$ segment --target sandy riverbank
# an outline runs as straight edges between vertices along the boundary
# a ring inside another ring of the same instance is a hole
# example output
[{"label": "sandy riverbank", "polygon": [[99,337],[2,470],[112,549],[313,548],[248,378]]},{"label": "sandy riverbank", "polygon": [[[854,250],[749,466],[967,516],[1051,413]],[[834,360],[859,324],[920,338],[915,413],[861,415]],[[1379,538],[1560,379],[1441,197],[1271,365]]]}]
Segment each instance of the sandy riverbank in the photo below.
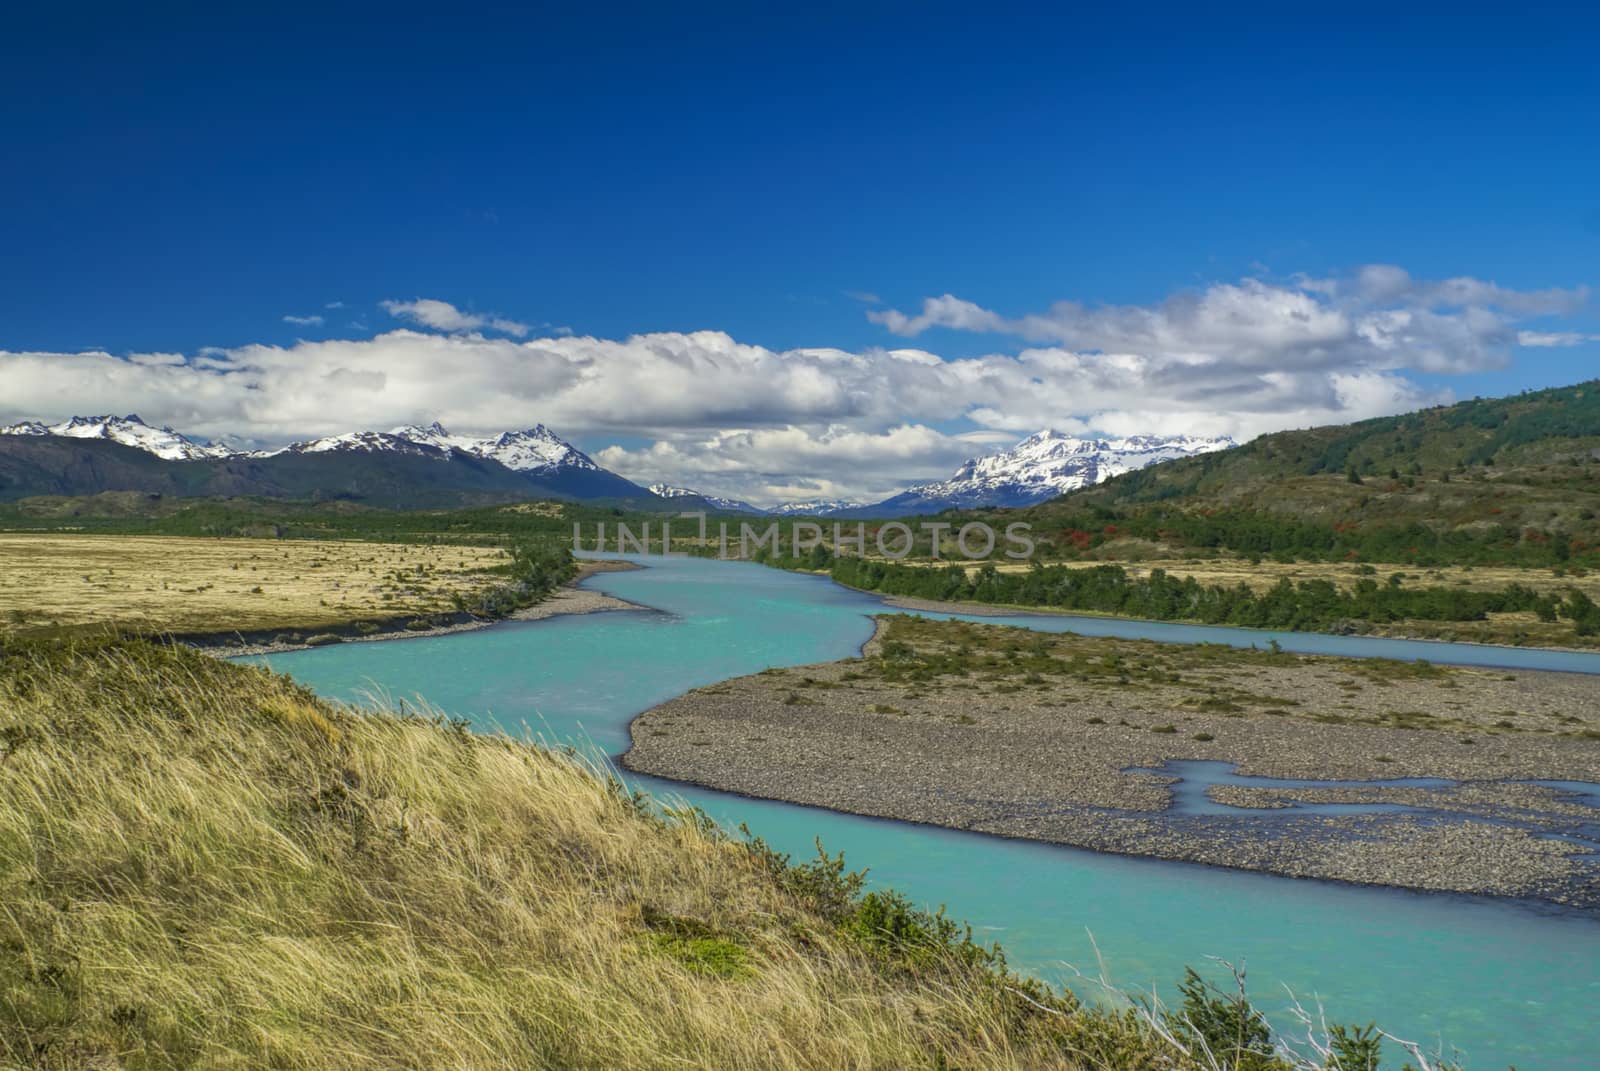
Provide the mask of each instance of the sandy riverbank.
[{"label": "sandy riverbank", "polygon": [[[375,642],[446,635],[483,629],[507,620],[540,620],[558,616],[622,610],[647,609],[630,602],[577,586],[585,579],[598,573],[634,570],[642,567],[629,561],[579,561],[577,575],[543,600],[500,619],[467,618],[422,629],[407,628],[404,620],[382,623],[374,633],[318,628],[315,633],[339,635],[339,642]],[[233,634],[212,634],[201,637],[186,637],[183,641],[219,658],[281,653],[308,649],[331,641],[315,644],[275,638],[256,641]]]},{"label": "sandy riverbank", "polygon": [[[1600,679],[1579,675],[1450,668],[1042,634],[981,624],[884,617],[866,658],[756,674],[697,690],[646,713],[634,722],[627,768],[735,792],[852,812],[1111,851],[1334,880],[1548,900],[1600,909],[1594,855],[1580,842],[1554,838],[1600,816],[1568,795],[1516,780],[1600,781]],[[1123,770],[1158,766],[1172,758],[1236,762],[1244,775],[1364,781],[1433,776],[1463,783],[1439,792],[1383,785],[1349,789],[1218,788],[1211,798],[1249,809],[1214,817],[1168,814],[1171,777]],[[1403,804],[1428,808],[1426,813],[1314,814],[1289,808],[1295,802]]]}]

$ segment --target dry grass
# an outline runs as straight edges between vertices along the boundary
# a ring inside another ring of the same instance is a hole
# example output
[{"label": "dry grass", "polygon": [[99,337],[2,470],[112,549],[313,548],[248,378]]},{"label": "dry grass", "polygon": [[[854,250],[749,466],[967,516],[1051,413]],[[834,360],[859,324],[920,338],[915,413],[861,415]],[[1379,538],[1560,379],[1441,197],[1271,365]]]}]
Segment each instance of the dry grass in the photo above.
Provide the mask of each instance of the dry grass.
[{"label": "dry grass", "polygon": [[875,951],[807,903],[762,856],[693,822],[663,820],[571,759],[434,720],[356,714],[328,706],[286,679],[179,651],[133,644],[85,652],[11,652],[0,671],[0,1065],[53,1067],[530,1068],[1142,1068],[1190,1066],[1132,1016],[1077,1009],[1063,996],[1045,1011],[992,968],[949,956],[915,958]]},{"label": "dry grass", "polygon": [[0,630],[69,629],[108,625],[138,631],[188,633],[231,630],[313,629],[361,620],[450,610],[453,591],[468,595],[502,580],[484,571],[510,560],[496,548],[347,542],[142,536],[0,534]]}]

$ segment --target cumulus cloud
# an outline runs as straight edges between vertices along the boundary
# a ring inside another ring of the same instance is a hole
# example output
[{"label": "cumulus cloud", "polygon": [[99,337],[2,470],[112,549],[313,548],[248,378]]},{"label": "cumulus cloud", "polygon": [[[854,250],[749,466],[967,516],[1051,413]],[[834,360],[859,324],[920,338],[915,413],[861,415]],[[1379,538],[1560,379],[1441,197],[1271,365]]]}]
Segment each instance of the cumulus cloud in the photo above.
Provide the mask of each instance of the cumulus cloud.
[{"label": "cumulus cloud", "polygon": [[1574,306],[1579,290],[1519,292],[1472,280],[1418,281],[1403,272],[1367,268],[1341,278],[1223,283],[1147,306],[1091,307],[1065,301],[1042,313],[1010,318],[951,295],[929,300],[915,316],[887,309],[867,313],[897,336],[914,337],[935,326],[1010,334],[1025,340],[1019,349],[951,360],[918,347],[769,349],[716,331],[652,333],[617,339],[574,335],[547,325],[538,337],[526,326],[428,299],[384,304],[413,325],[362,338],[204,349],[194,355],[0,352],[0,422],[104,411],[131,411],[195,434],[274,446],[292,439],[435,420],[461,432],[486,433],[543,422],[590,449],[601,462],[645,483],[662,480],[764,502],[790,497],[877,498],[911,482],[944,477],[961,461],[1046,427],[1077,434],[1191,433],[1247,439],[1265,431],[1368,418],[1450,400],[1449,391],[1415,376],[1497,368],[1520,346],[1576,345],[1595,336],[1518,322]]},{"label": "cumulus cloud", "polygon": [[1368,265],[1356,272],[1355,289],[1368,300],[1384,304],[1401,303],[1428,308],[1495,307],[1518,315],[1570,314],[1578,310],[1588,299],[1588,287],[1523,291],[1502,287],[1493,282],[1462,276],[1439,281],[1415,280],[1404,269],[1393,265]]},{"label": "cumulus cloud", "polygon": [[722,332],[664,333],[625,338],[551,337],[522,341],[471,334],[441,334],[401,329],[363,340],[320,340],[208,350],[194,356],[31,353],[0,353],[0,418],[7,420],[126,408],[199,435],[274,444],[297,438],[437,419],[458,431],[487,432],[542,422],[599,448],[624,436],[654,445],[600,451],[602,460],[633,476],[690,484],[706,477],[708,490],[767,499],[795,490],[832,497],[867,497],[906,482],[947,475],[962,459],[1050,425],[1066,431],[1226,433],[1242,438],[1276,427],[1364,417],[1408,407],[1425,395],[1400,376],[1378,372],[1327,375],[1236,369],[1223,375],[1144,355],[1089,355],[1055,347],[948,361],[922,350],[773,350],[736,341]]},{"label": "cumulus cloud", "polygon": [[283,321],[292,325],[307,326],[314,326],[322,324],[325,319],[320,315],[308,315],[302,316],[289,314],[282,317]]},{"label": "cumulus cloud", "polygon": [[379,305],[392,316],[426,327],[448,332],[464,332],[490,330],[518,337],[529,335],[531,329],[528,324],[492,315],[468,313],[445,301],[425,298],[420,298],[409,301],[386,300]]},{"label": "cumulus cloud", "polygon": [[1517,333],[1517,344],[1524,347],[1539,348],[1568,347],[1580,345],[1590,342],[1600,341],[1600,335],[1575,332],[1545,332],[1524,330]]},{"label": "cumulus cloud", "polygon": [[[872,500],[888,497],[909,482],[943,478],[968,457],[993,449],[994,436],[949,435],[919,424],[904,424],[871,433],[836,424],[817,430],[794,426],[718,431],[709,435],[659,440],[635,451],[612,445],[596,453],[596,461],[638,482],[684,482],[704,492],[742,497],[763,505],[803,498]],[[1013,435],[998,436],[1001,443],[1011,443]]]},{"label": "cumulus cloud", "polygon": [[1126,353],[1214,368],[1322,370],[1369,368],[1461,373],[1504,367],[1518,338],[1514,324],[1519,317],[1572,314],[1587,301],[1587,288],[1519,291],[1467,277],[1425,282],[1391,265],[1368,265],[1344,280],[1297,276],[1287,285],[1254,279],[1212,285],[1197,293],[1181,293],[1150,306],[1089,306],[1068,300],[1041,312],[1012,318],[950,294],[928,298],[914,315],[894,309],[870,310],[866,317],[902,337],[915,337],[933,328],[1012,335],[1033,342],[1056,342],[1079,352]]}]

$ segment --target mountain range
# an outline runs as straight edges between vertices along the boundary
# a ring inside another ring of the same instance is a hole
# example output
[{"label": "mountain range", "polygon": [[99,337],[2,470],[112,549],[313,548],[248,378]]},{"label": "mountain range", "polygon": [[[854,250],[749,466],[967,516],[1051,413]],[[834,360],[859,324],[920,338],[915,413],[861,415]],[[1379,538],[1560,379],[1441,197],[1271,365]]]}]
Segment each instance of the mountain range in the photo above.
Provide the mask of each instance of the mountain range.
[{"label": "mountain range", "polygon": [[135,415],[78,417],[50,426],[33,420],[0,428],[0,500],[47,494],[79,495],[111,490],[130,490],[184,497],[225,495],[348,500],[387,507],[481,504],[539,497],[624,500],[646,506],[659,500],[642,488],[609,471],[541,425],[486,438],[455,437],[438,425],[398,428],[390,432],[363,431],[305,441],[270,450],[240,450],[183,436],[170,428],[153,428]]},{"label": "mountain range", "polygon": [[1113,439],[1076,437],[1046,429],[1023,440],[1009,450],[967,460],[947,480],[915,486],[872,506],[850,508],[842,512],[882,518],[931,513],[950,508],[1026,507],[1156,463],[1223,450],[1236,445],[1231,438],[1167,437],[1144,435]]},{"label": "mountain range", "polygon": [[767,509],[666,484],[652,485],[651,492],[667,497],[694,496],[717,508],[733,512],[763,513],[778,516],[896,517],[935,513],[948,508],[1020,507],[1033,505],[1153,464],[1223,450],[1237,445],[1229,438],[1137,436],[1116,439],[1075,437],[1047,429],[1026,438],[1007,451],[968,459],[945,481],[918,485],[877,503],[823,500],[790,503]]},{"label": "mountain range", "polygon": [[225,447],[188,438],[167,427],[155,428],[145,423],[136,415],[122,416],[75,417],[50,426],[35,420],[0,427],[0,435],[31,437],[56,437],[110,441],[144,451],[164,460],[193,460],[234,456],[234,452]]},{"label": "mountain range", "polygon": [[682,505],[689,509],[699,506],[711,511],[736,513],[763,514],[769,512],[742,500],[723,497],[664,483],[654,483],[647,488],[653,494],[664,499],[683,500]]},{"label": "mountain range", "polygon": [[834,499],[794,502],[767,508],[662,482],[645,489],[602,467],[543,425],[484,437],[454,435],[437,423],[334,435],[270,449],[238,449],[185,436],[168,427],[152,427],[135,416],[102,415],[46,424],[34,420],[0,427],[0,500],[43,494],[74,495],[130,489],[179,496],[238,495],[349,500],[390,507],[485,503],[535,497],[620,500],[643,508],[660,508],[665,500],[687,508],[780,516],[895,517],[959,508],[1028,506],[1157,463],[1232,447],[1232,440],[1183,437],[1078,438],[1047,429],[1028,437],[1009,450],[968,460],[947,480],[914,486],[876,504]]}]

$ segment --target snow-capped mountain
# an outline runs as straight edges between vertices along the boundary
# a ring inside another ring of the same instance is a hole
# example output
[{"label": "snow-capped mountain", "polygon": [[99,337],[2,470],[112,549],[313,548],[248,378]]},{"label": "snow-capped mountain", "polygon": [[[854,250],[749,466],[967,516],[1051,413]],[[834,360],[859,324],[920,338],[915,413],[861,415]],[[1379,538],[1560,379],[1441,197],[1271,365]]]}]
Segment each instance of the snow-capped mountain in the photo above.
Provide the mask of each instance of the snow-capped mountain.
[{"label": "snow-capped mountain", "polygon": [[188,438],[167,427],[155,428],[143,422],[137,415],[130,414],[122,417],[109,415],[77,417],[52,425],[30,420],[0,428],[0,434],[36,436],[52,435],[72,438],[104,439],[142,450],[166,460],[191,460],[228,457],[234,453],[226,447]]},{"label": "snow-capped mountain", "polygon": [[763,514],[768,511],[742,500],[728,498],[664,483],[657,483],[649,486],[648,490],[659,497],[671,499],[691,497],[699,499],[712,509],[728,512]]},{"label": "snow-capped mountain", "polygon": [[541,424],[519,431],[508,431],[496,436],[476,438],[451,434],[435,421],[426,427],[412,425],[393,429],[392,435],[410,442],[427,445],[448,451],[453,448],[475,456],[494,460],[516,471],[529,473],[544,472],[567,468],[598,472],[603,470],[592,459]]},{"label": "snow-capped mountain", "polygon": [[586,455],[541,424],[525,430],[504,432],[496,436],[476,437],[452,434],[435,421],[428,426],[408,425],[386,432],[360,431],[295,443],[272,450],[252,452],[252,457],[270,457],[288,453],[306,454],[334,451],[391,452],[449,460],[453,451],[497,462],[514,471],[529,474],[543,474],[568,469],[596,472],[604,471]]},{"label": "snow-capped mountain", "polygon": [[369,431],[347,433],[294,443],[274,449],[252,451],[244,456],[260,459],[297,454],[312,454],[342,452],[387,453],[432,457],[438,460],[449,460],[449,449],[441,449],[431,444],[418,442],[398,434]]},{"label": "snow-capped mountain", "polygon": [[778,516],[826,516],[865,508],[865,504],[846,500],[811,500],[809,501],[793,502],[774,507],[766,512]]},{"label": "snow-capped mountain", "polygon": [[29,420],[10,425],[0,426],[0,434],[23,436],[41,436],[51,434],[49,427],[41,422]]},{"label": "snow-capped mountain", "polygon": [[957,508],[1030,505],[1155,463],[1233,447],[1232,438],[1169,437],[1142,435],[1114,439],[1077,437],[1046,429],[1023,440],[1008,451],[967,460],[948,480],[916,486],[862,511],[869,515],[895,516]]},{"label": "snow-capped mountain", "polygon": [[[759,511],[774,516],[889,517],[938,512],[943,509],[1030,505],[1155,463],[1235,446],[1233,439],[1142,435],[1120,438],[1079,438],[1048,429],[1028,437],[1004,452],[968,459],[948,480],[915,486],[875,505],[839,499],[793,502]],[[701,493],[660,483],[650,489],[663,497]]]},{"label": "snow-capped mountain", "polygon": [[240,457],[261,459],[290,454],[310,454],[349,451],[369,453],[387,452],[449,460],[451,450],[495,461],[519,473],[546,473],[562,468],[604,472],[591,458],[540,424],[528,429],[479,438],[451,434],[436,422],[426,427],[404,426],[388,432],[359,431],[296,442],[278,448],[241,451],[184,436],[167,427],[153,428],[135,415],[78,417],[50,426],[35,420],[0,427],[0,434],[107,439],[148,452],[167,460]]},{"label": "snow-capped mountain", "polygon": [[436,421],[428,425],[406,425],[387,432],[357,432],[296,444],[256,456],[333,451],[354,451],[425,456],[444,461],[465,457],[499,465],[525,477],[541,489],[578,498],[644,497],[644,490],[596,464],[591,458],[540,423],[529,428],[481,437],[453,434]]},{"label": "snow-capped mountain", "polygon": [[664,498],[697,497],[710,501],[708,497],[692,489],[661,483],[653,483],[647,488],[651,493]]},{"label": "snow-capped mountain", "polygon": [[[496,493],[528,483],[528,493],[577,498],[647,498],[643,489],[597,465],[592,459],[542,425],[486,437],[455,436],[438,424],[401,427],[388,432],[358,431],[293,443],[279,448],[242,451],[187,438],[167,428],[155,429],[132,415],[125,417],[76,417],[55,425],[29,420],[0,428],[0,435],[105,439],[172,461],[241,461],[295,467],[297,486],[323,482],[342,488],[372,486],[382,469],[388,485],[399,488],[420,480],[431,487],[474,488]],[[436,471],[409,470],[409,475],[396,475],[396,466],[415,465],[418,460],[455,464],[453,468]],[[318,456],[328,458],[328,464],[306,468]],[[346,474],[336,479],[335,468]]]}]

